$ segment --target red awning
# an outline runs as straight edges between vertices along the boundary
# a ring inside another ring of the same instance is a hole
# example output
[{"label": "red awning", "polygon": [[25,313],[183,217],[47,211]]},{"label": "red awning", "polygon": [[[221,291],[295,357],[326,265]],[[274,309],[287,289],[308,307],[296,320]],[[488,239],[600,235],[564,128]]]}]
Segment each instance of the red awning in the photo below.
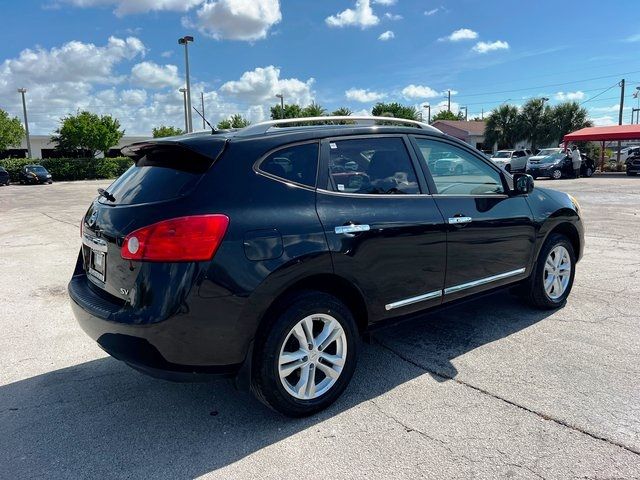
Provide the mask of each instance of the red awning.
[{"label": "red awning", "polygon": [[563,139],[564,143],[575,141],[599,141],[622,140],[633,140],[640,139],[640,125],[634,124],[635,125],[630,125],[591,127],[585,128],[565,135]]}]

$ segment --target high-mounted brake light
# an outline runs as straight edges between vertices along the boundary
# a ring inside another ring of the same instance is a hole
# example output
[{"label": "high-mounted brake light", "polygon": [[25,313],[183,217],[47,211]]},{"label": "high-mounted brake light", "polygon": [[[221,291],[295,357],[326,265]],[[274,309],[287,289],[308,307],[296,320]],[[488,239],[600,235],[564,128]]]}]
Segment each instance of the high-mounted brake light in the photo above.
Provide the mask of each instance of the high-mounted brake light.
[{"label": "high-mounted brake light", "polygon": [[180,217],[162,221],[134,231],[125,237],[121,251],[122,258],[131,260],[146,261],[180,262],[187,261],[206,261],[212,258],[219,246],[226,232],[230,220],[226,215],[218,214],[203,215]]}]

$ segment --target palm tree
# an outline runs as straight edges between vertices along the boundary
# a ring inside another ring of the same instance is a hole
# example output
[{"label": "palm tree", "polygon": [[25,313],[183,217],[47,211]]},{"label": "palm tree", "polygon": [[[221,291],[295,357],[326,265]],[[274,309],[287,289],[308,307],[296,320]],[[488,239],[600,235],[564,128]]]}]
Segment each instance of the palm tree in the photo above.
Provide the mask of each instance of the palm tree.
[{"label": "palm tree", "polygon": [[348,108],[346,107],[340,107],[332,112],[331,116],[351,116],[353,112]]},{"label": "palm tree", "polygon": [[555,106],[551,113],[553,129],[553,137],[560,142],[566,134],[586,127],[593,126],[592,122],[588,118],[588,114],[587,110],[583,108],[576,102],[565,102]]},{"label": "palm tree", "polygon": [[525,103],[519,115],[520,123],[519,128],[525,138],[529,140],[532,149],[542,145],[547,145],[551,139],[552,127],[552,123],[551,108],[543,106],[546,99],[538,98],[534,98]]},{"label": "palm tree", "polygon": [[322,107],[318,104],[314,102],[302,109],[302,117],[318,117],[326,115],[326,109]]},{"label": "palm tree", "polygon": [[490,114],[488,115],[485,130],[485,144],[492,146],[497,143],[498,148],[507,148],[515,146],[515,143],[522,138],[521,131],[521,125],[518,112],[518,107],[506,104],[500,106]]}]

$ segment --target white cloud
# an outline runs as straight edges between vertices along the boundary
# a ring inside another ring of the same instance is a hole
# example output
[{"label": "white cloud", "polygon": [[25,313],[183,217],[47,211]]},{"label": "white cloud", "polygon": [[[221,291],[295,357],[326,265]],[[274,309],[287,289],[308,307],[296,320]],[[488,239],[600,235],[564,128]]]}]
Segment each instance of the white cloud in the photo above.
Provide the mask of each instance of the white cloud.
[{"label": "white cloud", "polygon": [[137,105],[141,105],[145,103],[147,99],[147,94],[146,90],[142,89],[130,89],[128,90],[123,90],[121,93],[121,99],[124,104],[133,106]]},{"label": "white cloud", "polygon": [[466,28],[463,28],[456,30],[449,35],[445,37],[440,38],[439,41],[447,41],[456,42],[464,40],[472,40],[478,38],[478,33],[470,29]]},{"label": "white cloud", "polygon": [[367,89],[360,89],[352,88],[344,92],[347,99],[363,103],[372,102],[380,100],[385,97],[385,94],[380,92],[371,91]]},{"label": "white cloud", "polygon": [[439,7],[436,8],[424,11],[424,15],[429,16],[435,15],[437,13],[442,9]]},{"label": "white cloud", "polygon": [[509,42],[497,40],[499,41],[487,42],[481,41],[475,44],[472,50],[475,52],[482,54],[497,50],[509,49],[510,47],[508,43]]},{"label": "white cloud", "polygon": [[313,99],[312,86],[314,82],[313,78],[304,81],[294,78],[280,79],[280,69],[272,65],[264,68],[260,67],[242,74],[239,80],[225,82],[219,89],[220,93],[232,96],[250,104],[271,104],[276,103],[275,94],[284,94],[286,103],[296,103],[307,106]]},{"label": "white cloud", "polygon": [[402,19],[403,18],[402,15],[397,14],[393,14],[389,12],[387,12],[384,14],[384,18],[393,21],[398,21]]},{"label": "white cloud", "polygon": [[402,94],[405,98],[409,99],[432,98],[440,96],[440,92],[438,92],[427,86],[410,84],[402,90]]},{"label": "white cloud", "polygon": [[373,0],[374,5],[375,4],[378,4],[386,6],[390,6],[396,4],[397,2],[397,0]]},{"label": "white cloud", "polygon": [[165,58],[169,58],[173,56],[174,52],[173,50],[166,50],[161,53],[161,57]]},{"label": "white cloud", "polygon": [[175,87],[183,83],[178,76],[178,70],[176,65],[159,65],[153,62],[145,61],[134,65],[131,71],[131,81],[136,84],[146,87],[158,89],[173,86]]},{"label": "white cloud", "polygon": [[145,13],[151,11],[170,11],[185,12],[194,7],[202,3],[203,0],[61,0],[61,1],[75,6],[84,8],[89,7],[116,6],[114,13],[118,16],[124,16],[130,14]]},{"label": "white cloud", "polygon": [[602,107],[593,107],[589,109],[590,111],[595,112],[619,112],[620,107],[619,103],[614,105]]},{"label": "white cloud", "polygon": [[559,101],[571,101],[582,100],[585,96],[584,92],[580,91],[570,92],[564,92],[560,91],[555,94],[554,98]]},{"label": "white cloud", "polygon": [[640,42],[640,33],[632,35],[631,35],[625,38],[625,41],[628,42]]},{"label": "white cloud", "polygon": [[218,39],[224,39],[250,41],[262,39],[266,37],[271,27],[280,22],[282,18],[279,0],[218,0],[204,3],[197,12],[196,25],[203,34]]},{"label": "white cloud", "polygon": [[395,38],[395,35],[393,31],[389,30],[384,32],[378,37],[378,40],[385,41],[387,41]]},{"label": "white cloud", "polygon": [[617,125],[617,121],[615,121],[613,117],[608,115],[604,115],[606,116],[596,117],[589,118],[593,123],[596,126],[602,126]]},{"label": "white cloud", "polygon": [[371,7],[369,0],[356,0],[355,6],[354,10],[349,8],[335,15],[330,16],[325,19],[325,22],[331,27],[335,27],[358,26],[363,29],[377,25],[380,20],[374,13]]}]

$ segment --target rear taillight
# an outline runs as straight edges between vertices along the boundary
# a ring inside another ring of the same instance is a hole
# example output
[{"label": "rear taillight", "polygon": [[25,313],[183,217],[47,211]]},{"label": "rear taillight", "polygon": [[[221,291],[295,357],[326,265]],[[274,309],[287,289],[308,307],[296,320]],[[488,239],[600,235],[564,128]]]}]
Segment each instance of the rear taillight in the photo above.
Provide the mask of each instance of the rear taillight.
[{"label": "rear taillight", "polygon": [[174,218],[160,222],[136,230],[125,237],[121,251],[122,258],[131,260],[176,262],[189,261],[206,261],[212,258],[220,244],[226,232],[230,220],[226,215],[216,214]]}]

